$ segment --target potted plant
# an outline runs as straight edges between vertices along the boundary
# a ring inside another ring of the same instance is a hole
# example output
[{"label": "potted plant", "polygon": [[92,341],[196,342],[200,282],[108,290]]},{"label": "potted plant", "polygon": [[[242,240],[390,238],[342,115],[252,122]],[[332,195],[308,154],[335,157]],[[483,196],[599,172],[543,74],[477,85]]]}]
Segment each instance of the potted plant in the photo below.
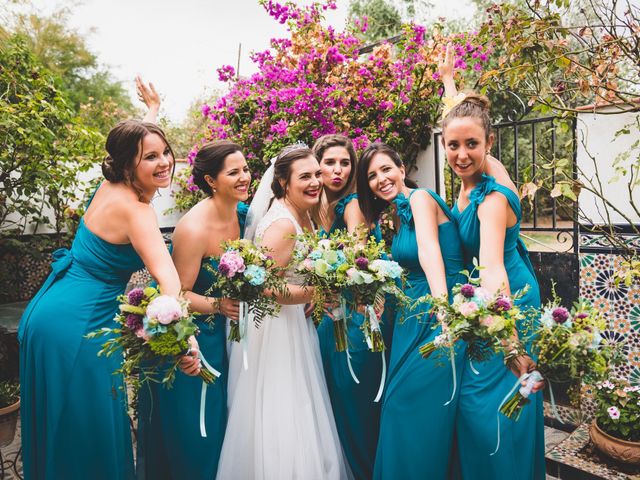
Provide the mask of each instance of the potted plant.
[{"label": "potted plant", "polygon": [[9,445],[13,440],[15,433],[16,425],[19,414],[20,401],[19,388],[19,383],[13,380],[0,381],[0,448]]},{"label": "potted plant", "polygon": [[0,448],[9,445],[13,440],[20,407],[18,362],[19,354],[19,349],[15,332],[9,332],[5,327],[0,327],[0,442]]},{"label": "potted plant", "polygon": [[595,417],[590,429],[590,436],[597,449],[609,457],[620,462],[633,465],[640,465],[640,409],[640,386],[632,386],[623,380],[611,379],[596,385],[594,392],[594,399],[597,407]]}]

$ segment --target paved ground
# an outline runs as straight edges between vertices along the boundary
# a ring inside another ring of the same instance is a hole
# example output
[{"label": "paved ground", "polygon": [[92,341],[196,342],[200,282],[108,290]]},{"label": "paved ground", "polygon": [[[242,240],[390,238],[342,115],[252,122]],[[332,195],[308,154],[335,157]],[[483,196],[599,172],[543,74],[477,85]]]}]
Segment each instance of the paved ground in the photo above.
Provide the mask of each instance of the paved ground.
[{"label": "paved ground", "polygon": [[[551,449],[568,436],[566,432],[559,431],[549,427],[545,427],[545,442],[547,451]],[[2,449],[2,456],[5,461],[5,466],[7,461],[12,461],[17,453],[20,445],[19,422],[16,435],[12,444]],[[16,480],[19,478],[13,469],[9,471],[5,471],[5,475],[0,480]],[[555,478],[547,474],[547,480],[555,480]],[[18,472],[22,473],[23,472],[19,461]]]}]

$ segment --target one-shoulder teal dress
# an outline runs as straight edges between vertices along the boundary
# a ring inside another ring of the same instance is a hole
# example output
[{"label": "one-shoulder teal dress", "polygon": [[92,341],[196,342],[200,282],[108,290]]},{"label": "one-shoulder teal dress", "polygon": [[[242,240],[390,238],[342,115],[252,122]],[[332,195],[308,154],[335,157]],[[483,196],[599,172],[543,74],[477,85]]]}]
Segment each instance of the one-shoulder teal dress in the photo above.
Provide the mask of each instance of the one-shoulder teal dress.
[{"label": "one-shoulder teal dress", "polygon": [[[448,355],[433,354],[426,360],[419,354],[419,347],[435,338],[441,331],[440,327],[434,328],[435,317],[429,316],[407,318],[404,322],[401,316],[417,314],[417,310],[398,311],[394,327],[389,369],[382,408],[380,433],[376,457],[374,478],[382,480],[393,479],[430,479],[437,480],[447,478],[454,438],[457,397],[454,393],[454,375],[458,383],[463,359],[459,346],[454,357],[455,373]],[[408,198],[401,194],[394,199],[400,224],[392,242],[391,255],[405,270],[407,277],[405,292],[413,301],[431,291],[419,261],[414,217],[409,200],[417,190],[412,191]],[[464,267],[462,248],[456,224],[448,207],[438,195],[427,189],[450,220],[438,226],[440,247],[445,266],[448,290],[465,279],[460,273]],[[430,306],[425,305],[418,308],[426,313]]]},{"label": "one-shoulder teal dress", "polygon": [[[459,452],[460,472],[463,479],[486,480],[545,479],[543,407],[541,391],[529,398],[533,401],[524,407],[518,421],[513,421],[500,414],[500,446],[498,452],[492,455],[496,448],[498,437],[498,407],[517,379],[511,371],[505,367],[502,355],[495,355],[487,361],[474,363],[476,374],[466,360],[462,377],[457,421],[457,438]],[[470,203],[461,213],[455,205],[453,212],[457,219],[467,261],[479,256],[480,242],[480,223],[477,213],[479,206],[490,193],[497,192],[505,196],[517,219],[517,223],[506,230],[504,249],[504,262],[511,292],[515,293],[529,284],[529,290],[517,303],[521,306],[540,307],[539,287],[525,247],[520,237],[521,206],[518,196],[510,189],[496,182],[494,177],[483,175],[482,181],[473,189],[469,196]]]},{"label": "one-shoulder teal dress", "polygon": [[[347,338],[351,364],[359,384],[354,381],[348,367],[347,352],[337,352],[335,348],[333,320],[326,315],[318,327],[318,336],[326,380],[338,432],[343,449],[355,479],[369,479],[372,475],[379,427],[380,403],[373,403],[381,380],[382,368],[381,354],[369,351],[360,327],[364,316],[350,309],[347,314]],[[338,201],[335,207],[335,218],[329,234],[339,229],[347,229],[343,214],[347,204],[357,198],[357,194],[352,193]],[[373,235],[379,238],[379,229],[375,229]],[[386,330],[387,326],[383,320],[381,328]],[[321,229],[320,235],[326,233]]]},{"label": "one-shoulder teal dress", "polygon": [[[214,383],[207,387],[205,409],[206,438],[201,436],[200,417],[202,380],[198,378],[178,373],[172,388],[168,389],[152,382],[140,390],[138,429],[137,468],[137,478],[149,480],[215,479],[227,422],[227,393],[228,359],[226,349],[226,317],[217,313],[210,322],[207,315],[200,315],[195,318],[200,331],[197,339],[203,356],[210,365],[222,374]],[[216,279],[205,265],[217,266],[211,257],[202,258],[202,266],[192,289],[194,293],[204,295]],[[237,214],[242,237],[248,206],[243,203],[238,203]]]},{"label": "one-shoulder teal dress", "polygon": [[28,480],[53,479],[77,480],[96,479],[114,480],[135,478],[130,426],[122,377],[112,373],[121,366],[122,357],[119,351],[108,358],[96,356],[106,338],[86,339],[85,335],[100,328],[116,326],[113,320],[118,308],[117,297],[124,292],[130,275],[144,266],[131,244],[113,244],[101,239],[90,231],[81,219],[71,249],[57,249],[53,255],[52,272],[28,306],[20,322],[18,336],[20,343],[21,418],[24,476]]}]

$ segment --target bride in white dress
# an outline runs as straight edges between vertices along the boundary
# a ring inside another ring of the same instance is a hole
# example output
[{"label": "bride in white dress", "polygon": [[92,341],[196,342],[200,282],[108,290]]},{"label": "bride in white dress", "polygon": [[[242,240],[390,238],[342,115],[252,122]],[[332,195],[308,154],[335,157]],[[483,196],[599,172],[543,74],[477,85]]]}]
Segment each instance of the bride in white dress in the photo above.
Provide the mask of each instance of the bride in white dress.
[{"label": "bride in white dress", "polygon": [[[316,330],[311,320],[305,317],[304,305],[311,301],[312,289],[301,287],[301,280],[291,271],[286,272],[290,294],[277,300],[282,306],[279,315],[265,318],[257,330],[250,320],[247,335],[248,369],[242,368],[241,344],[235,344],[231,356],[229,374],[229,417],[217,475],[220,480],[240,479],[289,480],[343,479],[351,477],[340,445],[323,372]],[[313,227],[309,214],[310,209],[318,204],[322,187],[319,164],[310,149],[300,147],[285,149],[266,173],[251,205],[245,238],[254,238],[256,243],[268,247],[278,265],[287,266],[295,250],[301,246],[291,237]]]}]

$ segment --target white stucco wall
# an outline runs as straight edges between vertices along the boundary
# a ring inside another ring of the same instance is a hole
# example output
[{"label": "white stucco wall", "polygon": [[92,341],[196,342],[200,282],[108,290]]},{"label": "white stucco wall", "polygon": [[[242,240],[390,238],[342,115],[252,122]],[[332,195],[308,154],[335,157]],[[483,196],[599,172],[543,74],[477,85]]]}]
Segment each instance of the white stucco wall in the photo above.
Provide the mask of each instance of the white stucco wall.
[{"label": "white stucco wall", "polygon": [[[419,187],[427,188],[437,192],[436,183],[435,152],[433,141],[426,149],[419,152],[416,161],[416,167],[408,176],[417,183]],[[439,192],[444,199],[445,186],[444,181],[444,171],[445,163],[444,150],[441,146],[438,150],[439,154],[439,181],[440,185]]]},{"label": "white stucco wall", "polygon": [[[619,154],[629,151],[632,144],[640,138],[640,132],[633,127],[629,135],[621,135],[616,138],[615,134],[622,128],[635,122],[640,112],[634,112],[611,114],[604,114],[616,110],[599,110],[578,114],[577,131],[577,161],[580,180],[584,183],[595,180],[597,170],[606,199],[622,212],[625,216],[609,208],[611,223],[624,224],[628,223],[624,216],[636,224],[640,223],[640,219],[631,206],[628,188],[628,176],[613,180],[616,173],[613,166],[614,161]],[[595,224],[608,223],[603,201],[592,193],[582,190],[579,197],[579,204],[586,216]],[[640,206],[640,188],[633,190],[632,197],[636,205]],[[631,161],[639,155],[640,151],[631,152]],[[591,157],[596,159],[595,165]]]}]

